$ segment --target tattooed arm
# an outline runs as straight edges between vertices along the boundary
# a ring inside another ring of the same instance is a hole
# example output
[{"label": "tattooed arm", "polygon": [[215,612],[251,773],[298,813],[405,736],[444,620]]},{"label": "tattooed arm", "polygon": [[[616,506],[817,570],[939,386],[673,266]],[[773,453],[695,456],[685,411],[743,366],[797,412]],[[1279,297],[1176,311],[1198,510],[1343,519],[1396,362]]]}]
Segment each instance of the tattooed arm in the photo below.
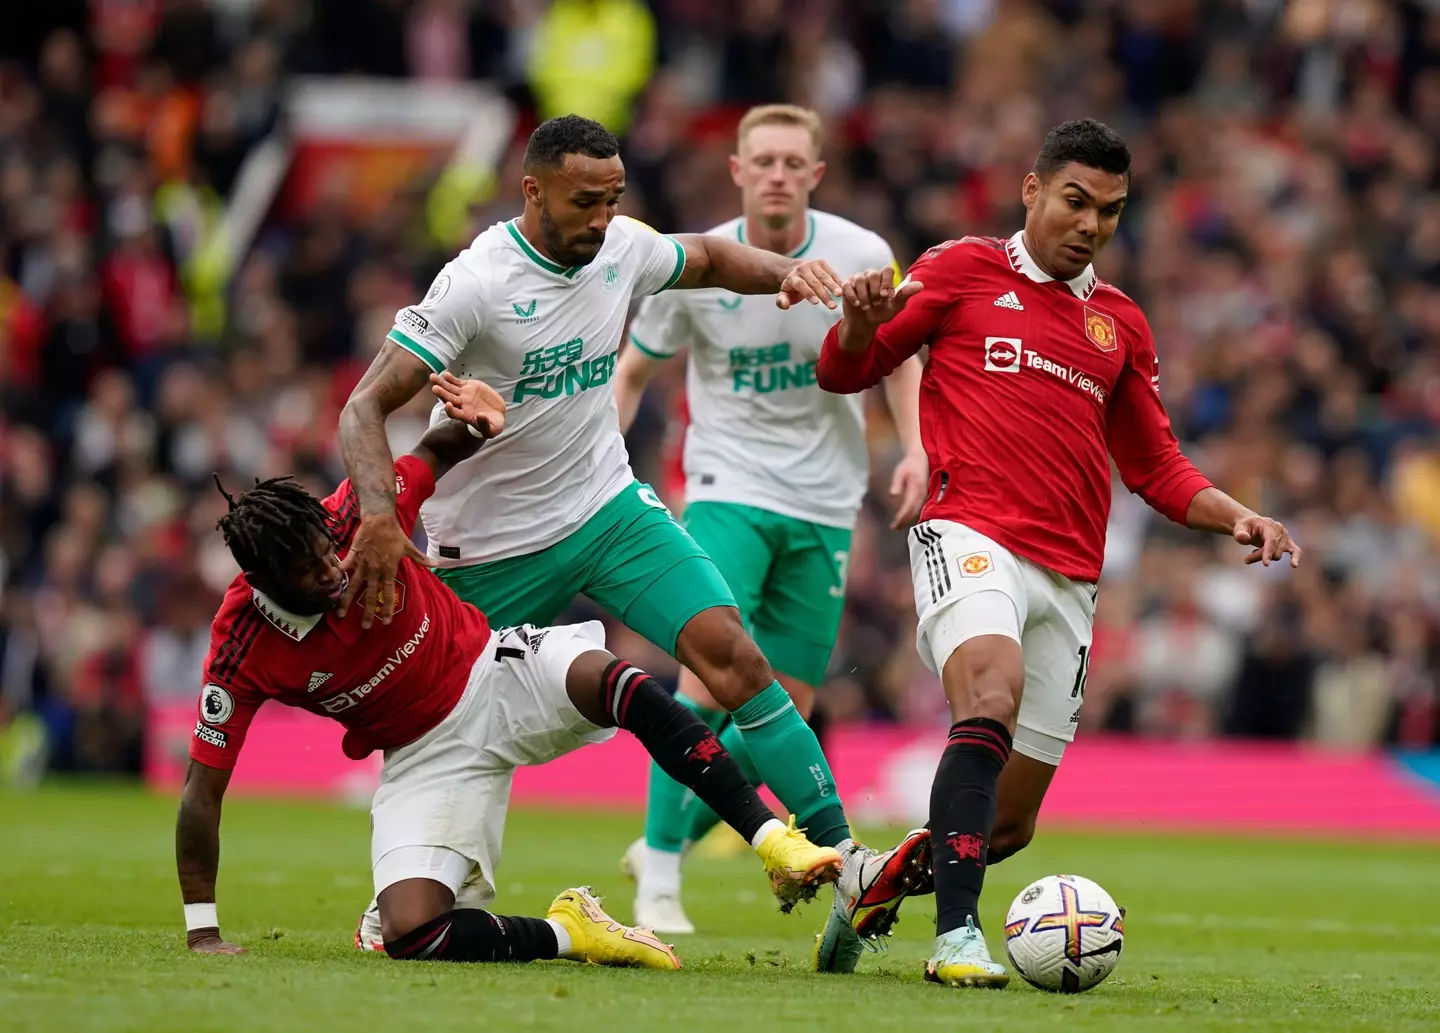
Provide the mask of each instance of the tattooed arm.
[{"label": "tattooed arm", "polygon": [[362,627],[369,628],[375,615],[388,625],[395,601],[393,582],[400,562],[406,555],[424,565],[429,562],[404,532],[396,516],[394,463],[385,428],[387,418],[428,385],[431,368],[414,354],[388,339],[342,410],[339,425],[340,446],[346,469],[359,500],[361,519],[342,564],[350,578],[337,611],[343,618],[356,595],[364,588]]},{"label": "tattooed arm", "polygon": [[340,446],[347,473],[358,495],[361,515],[393,514],[395,507],[394,463],[385,428],[387,417],[408,402],[428,384],[430,369],[421,359],[388,339],[341,411],[339,426]]}]

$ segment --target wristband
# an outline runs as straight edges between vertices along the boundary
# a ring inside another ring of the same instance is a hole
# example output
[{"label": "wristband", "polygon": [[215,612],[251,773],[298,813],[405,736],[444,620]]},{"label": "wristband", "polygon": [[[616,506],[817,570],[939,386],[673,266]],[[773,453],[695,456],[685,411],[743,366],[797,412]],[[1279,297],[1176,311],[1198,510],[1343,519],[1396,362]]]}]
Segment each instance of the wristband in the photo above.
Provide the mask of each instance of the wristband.
[{"label": "wristband", "polygon": [[187,932],[205,928],[218,928],[217,906],[215,902],[184,904],[184,910]]}]

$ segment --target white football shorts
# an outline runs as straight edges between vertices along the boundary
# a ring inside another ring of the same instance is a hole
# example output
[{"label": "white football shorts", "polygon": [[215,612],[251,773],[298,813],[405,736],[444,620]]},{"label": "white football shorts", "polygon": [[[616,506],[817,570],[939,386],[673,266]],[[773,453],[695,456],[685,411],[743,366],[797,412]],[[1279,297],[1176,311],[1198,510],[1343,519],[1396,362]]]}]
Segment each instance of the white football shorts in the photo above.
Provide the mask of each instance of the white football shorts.
[{"label": "white football shorts", "polygon": [[954,650],[970,639],[985,635],[1004,635],[1022,645],[1026,677],[1014,741],[1015,751],[1047,764],[1058,765],[1067,744],[1073,740],[1082,704],[1093,629],[1096,585],[1071,580],[1010,552],[992,539],[960,523],[937,519],[923,522],[912,529],[909,541],[918,624],[917,647],[923,662],[938,675]]},{"label": "white football shorts", "polygon": [[380,783],[372,802],[372,870],[375,894],[397,881],[422,877],[447,884],[468,907],[486,907],[492,902],[513,773],[516,766],[543,764],[588,743],[605,742],[617,733],[587,721],[571,703],[566,690],[566,676],[574,660],[587,651],[605,649],[604,627],[597,620],[580,624],[543,627],[529,625],[495,630],[474,664],[465,691],[451,714],[422,738],[385,754]]}]

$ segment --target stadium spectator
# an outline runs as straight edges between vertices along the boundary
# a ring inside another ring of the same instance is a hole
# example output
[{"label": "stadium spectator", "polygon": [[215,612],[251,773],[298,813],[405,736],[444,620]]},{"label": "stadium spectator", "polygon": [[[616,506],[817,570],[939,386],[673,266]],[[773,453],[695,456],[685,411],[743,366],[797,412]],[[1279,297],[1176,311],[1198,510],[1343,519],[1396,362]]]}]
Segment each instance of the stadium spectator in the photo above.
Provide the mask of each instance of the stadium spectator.
[{"label": "stadium spectator", "polygon": [[[829,121],[819,205],[878,231],[906,263],[939,239],[1007,231],[1019,221],[1014,186],[1050,124],[1083,114],[1103,118],[1126,136],[1136,159],[1132,201],[1099,271],[1143,303],[1159,341],[1162,392],[1190,456],[1228,492],[1288,521],[1316,563],[1300,576],[1236,577],[1236,556],[1177,539],[1122,495],[1115,504],[1084,721],[1088,728],[1166,735],[1306,736],[1339,746],[1440,743],[1440,165],[1440,8],[1426,0],[1326,0],[1080,3],[1075,0],[751,0],[733,7],[696,0],[425,0],[52,1],[0,9],[0,728],[43,719],[54,767],[134,766],[140,703],[194,690],[192,609],[209,610],[234,569],[215,536],[206,479],[217,468],[229,483],[300,469],[316,490],[339,479],[335,414],[398,307],[422,293],[453,241],[518,209],[506,186],[471,211],[471,226],[426,224],[431,168],[364,220],[327,201],[289,222],[275,218],[233,267],[208,263],[207,247],[256,144],[284,127],[281,99],[294,74],[490,80],[523,106],[516,138],[540,116],[575,108],[626,133],[629,212],[665,230],[702,230],[735,214],[726,164],[738,109],[751,101],[791,100],[819,107]],[[914,654],[904,541],[887,532],[882,490],[867,505],[855,534],[850,602],[825,701],[835,717],[943,722],[934,685]],[[637,469],[673,500],[684,411],[682,377],[659,377],[628,439]],[[889,470],[896,441],[873,420],[873,469]],[[401,452],[419,435],[423,404],[392,428]]]}]

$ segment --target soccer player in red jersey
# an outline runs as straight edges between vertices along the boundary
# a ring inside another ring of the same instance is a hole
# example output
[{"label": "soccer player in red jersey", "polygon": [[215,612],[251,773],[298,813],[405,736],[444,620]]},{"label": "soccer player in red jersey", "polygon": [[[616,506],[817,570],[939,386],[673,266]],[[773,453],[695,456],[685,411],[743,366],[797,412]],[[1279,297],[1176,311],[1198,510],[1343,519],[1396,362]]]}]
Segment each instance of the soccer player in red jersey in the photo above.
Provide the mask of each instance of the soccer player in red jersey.
[{"label": "soccer player in red jersey", "polygon": [[[346,727],[342,749],[352,759],[383,749],[385,766],[372,805],[372,864],[382,947],[391,958],[493,961],[565,957],[597,963],[671,969],[680,967],[673,950],[649,932],[615,924],[585,887],[562,892],[543,919],[496,916],[483,909],[493,898],[504,820],[514,767],[545,762],[587,743],[608,740],[619,726],[632,732],[670,775],[688,786],[756,847],[784,910],[839,874],[834,851],[817,847],[776,819],[707,726],[642,671],[606,652],[600,623],[491,629],[483,613],[459,599],[424,565],[406,557],[398,568],[390,623],[364,630],[359,607],[341,619],[335,610],[347,583],[340,564],[360,518],[357,497],[348,479],[323,503],[288,478],[276,478],[234,497],[219,526],[243,573],[230,586],[215,621],[176,829],[177,862],[191,950],[209,953],[242,953],[220,937],[215,901],[222,799],[254,713],[267,699],[332,717]],[[398,517],[407,535],[437,479],[504,426],[504,403],[490,391],[488,413],[471,424],[443,421],[394,464]]]},{"label": "soccer player in red jersey", "polygon": [[1116,231],[1130,183],[1130,154],[1121,137],[1089,118],[1053,128],[1023,184],[1025,227],[1008,240],[971,237],[941,244],[923,255],[896,288],[885,269],[857,275],[844,284],[844,318],[826,337],[816,374],[823,389],[844,393],[869,388],[923,346],[930,348],[920,394],[921,428],[931,472],[927,502],[910,539],[920,654],[942,680],[954,722],[933,783],[930,808],[938,935],[926,978],[953,985],[1003,986],[1009,976],[991,960],[979,930],[977,907],[985,868],[1025,847],[1033,835],[1039,807],[1079,717],[1109,510],[1111,459],[1127,487],[1171,520],[1252,546],[1247,562],[1299,561],[1301,551],[1278,521],[1254,513],[1212,485],[1181,453],[1160,399],[1155,341],[1138,305],[1098,277],[1091,263]]}]

